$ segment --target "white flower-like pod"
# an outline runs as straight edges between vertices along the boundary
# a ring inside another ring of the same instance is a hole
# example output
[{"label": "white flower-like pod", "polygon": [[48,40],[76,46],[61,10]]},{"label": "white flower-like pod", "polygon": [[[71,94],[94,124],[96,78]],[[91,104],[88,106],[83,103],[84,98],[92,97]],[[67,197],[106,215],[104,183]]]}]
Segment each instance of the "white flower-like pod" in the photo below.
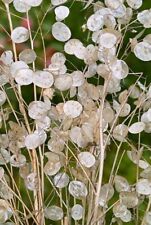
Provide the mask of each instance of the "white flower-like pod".
[{"label": "white flower-like pod", "polygon": [[71,137],[72,142],[76,143],[79,147],[86,147],[87,143],[87,141],[82,132],[82,129],[79,127],[76,126],[72,127],[72,128],[69,133],[70,139]]},{"label": "white flower-like pod", "polygon": [[0,223],[3,224],[8,220],[8,214],[5,208],[1,207],[0,208]]},{"label": "white flower-like pod", "polygon": [[84,207],[83,209],[82,205],[78,204],[75,204],[71,209],[71,216],[75,221],[80,220],[82,219],[84,211]]},{"label": "white flower-like pod", "polygon": [[59,41],[64,42],[68,41],[71,37],[71,33],[70,29],[63,23],[61,22],[57,22],[53,24],[52,29],[52,34],[55,39]]},{"label": "white flower-like pod", "polygon": [[105,5],[110,8],[112,9],[116,9],[120,6],[122,2],[119,0],[113,0],[115,1],[109,0],[105,0]]},{"label": "white flower-like pod", "polygon": [[139,159],[139,154],[138,156],[137,152],[133,151],[127,151],[127,154],[129,158],[134,164],[138,165],[141,169],[145,169],[149,167],[149,163],[143,160]]},{"label": "white flower-like pod", "polygon": [[120,117],[124,117],[128,116],[131,110],[131,106],[127,103],[123,104],[125,105],[120,104],[115,100],[113,100],[113,108],[117,113],[117,115],[118,113]]},{"label": "white flower-like pod", "polygon": [[137,134],[142,132],[145,128],[145,123],[141,122],[137,122],[133,124],[129,127],[129,132],[133,134]]},{"label": "white flower-like pod", "polygon": [[123,104],[125,105],[123,106],[121,111],[119,115],[120,117],[124,117],[128,116],[131,110],[131,108],[130,104],[126,103],[127,104]]},{"label": "white flower-like pod", "polygon": [[36,134],[40,137],[39,138],[40,145],[44,144],[47,138],[47,135],[45,131],[41,129],[38,129],[34,131],[34,134]]},{"label": "white flower-like pod", "polygon": [[131,221],[132,219],[132,215],[130,210],[126,210],[126,213],[122,214],[120,218],[123,222],[127,222],[126,223]]},{"label": "white flower-like pod", "polygon": [[112,108],[110,107],[105,107],[103,111],[103,119],[107,122],[109,123],[112,122],[113,118],[114,120],[115,114]]},{"label": "white flower-like pod", "polygon": [[32,191],[36,190],[38,186],[38,178],[37,174],[33,172],[34,173],[29,173],[25,179],[25,184],[27,188],[28,189]]},{"label": "white flower-like pod", "polygon": [[60,139],[51,138],[48,142],[48,149],[53,152],[60,152],[64,150],[65,142],[64,140],[60,138]]},{"label": "white flower-like pod", "polygon": [[112,15],[105,15],[104,18],[104,24],[107,28],[112,29],[114,29],[116,25],[116,21],[114,16]]},{"label": "white flower-like pod", "polygon": [[61,75],[65,75],[66,71],[67,73],[67,69],[66,65],[58,63],[53,63],[49,65],[48,70],[49,72],[56,76]]},{"label": "white flower-like pod", "polygon": [[89,142],[93,142],[94,138],[94,128],[93,124],[90,123],[92,122],[88,123],[86,122],[82,124],[81,130],[85,140],[86,141],[89,143]]},{"label": "white flower-like pod", "polygon": [[7,225],[7,222],[6,221],[11,217],[13,213],[11,208],[9,204],[6,200],[2,199],[0,199],[0,223],[3,224]]},{"label": "white flower-like pod", "polygon": [[53,205],[44,209],[44,213],[45,217],[53,221],[58,221],[62,219],[63,217],[63,212],[62,208],[61,208],[57,206]]},{"label": "white flower-like pod", "polygon": [[44,169],[45,174],[49,176],[53,176],[58,173],[61,167],[61,162],[60,161],[56,161],[50,160],[45,164]]},{"label": "white flower-like pod", "polygon": [[6,94],[2,91],[0,89],[0,106],[2,106],[5,102],[7,98],[6,99]]},{"label": "white flower-like pod", "polygon": [[151,44],[150,44],[146,42],[141,42],[137,44],[136,45],[134,49],[134,53],[137,58],[143,61],[150,61],[151,59]]},{"label": "white flower-like pod", "polygon": [[44,132],[46,131],[40,130],[35,130],[35,132],[30,134],[26,136],[25,141],[25,146],[29,149],[33,149],[38,147],[44,143],[47,137],[46,133]]},{"label": "white flower-like pod", "polygon": [[47,115],[47,111],[50,109],[47,104],[41,101],[34,101],[30,103],[28,109],[28,113],[30,117],[30,118],[35,119],[40,119],[46,116]]},{"label": "white flower-like pod", "polygon": [[[13,197],[14,196],[12,192],[9,187],[10,186],[6,186],[9,184],[5,184],[1,182],[0,183],[0,197],[6,200],[11,200]],[[5,178],[6,180],[6,176],[5,174]],[[8,175],[7,178],[9,178]]]},{"label": "white flower-like pod", "polygon": [[95,14],[100,15],[104,17],[106,15],[110,15],[111,14],[112,16],[112,10],[106,7],[101,7],[101,9],[97,10],[95,13]]},{"label": "white flower-like pod", "polygon": [[40,142],[38,134],[33,133],[28,135],[27,135],[25,139],[25,146],[29,149],[33,149],[38,147],[39,145],[40,147]]},{"label": "white flower-like pod", "polygon": [[126,206],[120,202],[119,201],[116,205],[115,204],[113,208],[113,212],[115,216],[115,217],[119,218],[124,222],[130,222],[132,218],[132,216],[130,210],[128,210]]},{"label": "white flower-like pod", "polygon": [[126,214],[127,210],[127,207],[121,203],[119,202],[113,206],[113,213],[115,216],[115,217],[119,218],[123,215]]},{"label": "white flower-like pod", "polygon": [[85,78],[84,79],[84,74],[80,71],[75,71],[71,73],[71,76],[73,81],[72,86],[74,87],[78,87],[84,84]]},{"label": "white flower-like pod", "polygon": [[62,65],[66,62],[66,58],[64,54],[60,52],[56,52],[52,55],[51,59],[51,62],[52,64],[57,63]]},{"label": "white flower-like pod", "polygon": [[0,59],[5,65],[10,65],[13,61],[13,55],[12,51],[11,51],[7,50],[9,51],[4,51],[1,56]]},{"label": "white flower-like pod", "polygon": [[145,179],[139,179],[136,185],[136,189],[137,193],[144,195],[151,195],[151,182],[149,180]]},{"label": "white flower-like pod", "polygon": [[130,21],[133,15],[133,11],[132,8],[128,7],[127,9],[126,7],[126,13],[124,17],[118,19],[118,23],[121,24],[128,24]]},{"label": "white flower-like pod", "polygon": [[103,27],[104,23],[104,20],[102,15],[96,14],[94,14],[90,16],[87,21],[87,27],[89,30],[95,32],[93,31],[98,31],[99,30]]},{"label": "white flower-like pod", "polygon": [[70,40],[66,42],[64,46],[64,50],[67,54],[71,55],[75,54],[76,50],[82,47],[83,47],[83,45],[81,41],[77,39],[70,39]]},{"label": "white flower-like pod", "polygon": [[126,77],[127,77],[128,73],[129,73],[129,69],[126,63],[122,60],[117,60],[113,62],[110,66],[110,68],[112,72],[112,76],[118,79],[122,79]]},{"label": "white flower-like pod", "polygon": [[70,12],[68,7],[64,6],[59,6],[55,8],[55,12],[56,18],[57,21],[61,21],[68,17],[68,16]]},{"label": "white flower-like pod", "polygon": [[9,77],[7,75],[3,74],[0,76],[0,86],[3,86],[9,82]]},{"label": "white flower-like pod", "polygon": [[120,91],[121,89],[120,80],[114,77],[112,77],[109,81],[107,89],[107,92],[111,93],[115,93]]},{"label": "white flower-like pod", "polygon": [[127,126],[123,124],[120,124],[116,126],[113,131],[113,137],[117,140],[121,142],[124,142],[126,137],[128,133],[128,127]]},{"label": "white flower-like pod", "polygon": [[[49,161],[54,162],[59,162],[60,160],[59,154],[57,154],[53,152],[48,151],[50,152],[45,152],[45,154],[44,154],[47,158]],[[49,150],[50,150],[50,149],[49,148]]]},{"label": "white flower-like pod", "polygon": [[71,118],[75,118],[79,116],[80,116],[80,115],[82,112],[83,108],[81,104],[77,101],[71,100],[67,101],[66,104],[65,102],[63,106],[63,110],[65,114],[65,115]]},{"label": "white flower-like pod", "polygon": [[86,48],[83,46],[79,46],[79,48],[76,48],[74,52],[74,55],[79,59],[84,60],[86,52]]},{"label": "white flower-like pod", "polygon": [[76,87],[71,87],[70,90],[70,98],[72,98],[76,96],[77,91]]},{"label": "white flower-like pod", "polygon": [[144,122],[151,122],[151,108],[149,108],[149,109],[146,113],[142,114],[144,115],[146,114],[145,118],[146,116],[146,121],[141,120]]},{"label": "white flower-like pod", "polygon": [[99,43],[102,47],[109,48],[109,49],[114,47],[117,42],[117,38],[115,34],[107,32],[103,33],[102,33],[99,38]]},{"label": "white flower-like pod", "polygon": [[44,71],[36,71],[33,75],[33,83],[37,86],[41,88],[50,88],[53,84],[54,80],[53,76],[50,72]]},{"label": "white flower-like pod", "polygon": [[150,164],[147,168],[140,173],[140,177],[151,180],[151,168]]},{"label": "white flower-like pod", "polygon": [[11,38],[14,43],[21,43],[26,42],[29,38],[29,33],[28,29],[27,29],[24,27],[23,27],[19,26],[21,27],[16,27],[12,32],[11,34]]},{"label": "white flower-like pod", "polygon": [[134,192],[129,192],[123,191],[125,192],[121,192],[120,195],[120,200],[122,204],[123,204],[128,208],[133,208],[137,206],[138,204],[138,198],[137,193],[133,191]]},{"label": "white flower-like pod", "polygon": [[42,2],[44,0],[29,0],[27,1],[30,6],[35,7],[39,6]]},{"label": "white flower-like pod", "polygon": [[25,178],[32,172],[32,168],[31,163],[29,163],[25,162],[27,163],[23,166],[19,168],[19,174],[23,179],[27,179]]},{"label": "white flower-like pod", "polygon": [[25,13],[31,9],[31,6],[26,2],[28,1],[22,0],[14,0],[13,3],[14,7],[16,11],[21,13]]},{"label": "white flower-like pod", "polygon": [[[116,52],[116,48],[115,47],[111,48],[105,48],[100,46],[99,49],[98,53],[98,57],[99,61],[103,62],[107,64],[111,62],[112,62],[112,61],[115,57]],[[110,70],[108,68],[107,66],[107,70]]]},{"label": "white flower-like pod", "polygon": [[54,85],[58,90],[63,91],[69,90],[72,86],[73,81],[71,75],[62,75],[64,76],[61,75],[59,76],[55,79]]},{"label": "white flower-like pod", "polygon": [[10,67],[10,72],[12,77],[15,78],[15,77],[17,73],[20,69],[29,69],[29,66],[23,61],[15,61],[17,62],[13,62]]},{"label": "white flower-like pod", "polygon": [[80,199],[86,197],[88,193],[86,185],[82,182],[80,181],[71,181],[69,184],[69,185],[68,189],[70,194],[74,197]]},{"label": "white flower-like pod", "polygon": [[0,165],[4,165],[10,161],[10,152],[7,150],[3,148],[1,148],[0,151]]},{"label": "white flower-like pod", "polygon": [[151,44],[151,34],[146,35],[143,39],[143,42],[147,42],[147,43]]},{"label": "white flower-like pod", "polygon": [[129,90],[130,96],[130,97],[135,99],[139,98],[140,94],[141,94],[141,90],[136,86],[135,85],[131,85],[128,90]]},{"label": "white flower-like pod", "polygon": [[54,6],[57,6],[65,3],[66,2],[68,1],[66,0],[51,0],[51,4]]},{"label": "white flower-like pod", "polygon": [[114,193],[114,189],[112,185],[108,183],[106,184],[104,184],[101,188],[99,200],[99,205],[102,207],[106,207],[106,205],[107,201],[108,201],[113,197]]},{"label": "white flower-like pod", "polygon": [[121,4],[118,8],[114,9],[112,9],[112,13],[114,17],[119,18],[121,18],[125,16],[126,14],[126,8],[124,4]]},{"label": "white flower-like pod", "polygon": [[30,64],[34,62],[35,61],[37,56],[36,55],[35,51],[31,49],[24,49],[19,55],[19,59],[20,61],[24,61],[26,64]]},{"label": "white flower-like pod", "polygon": [[35,122],[38,128],[41,129],[46,130],[50,127],[51,121],[51,119],[47,116],[38,120],[35,120]]},{"label": "white flower-like pod", "polygon": [[142,24],[144,24],[142,25],[146,28],[150,28],[151,26],[151,10],[143,10],[142,12],[138,13],[137,18],[138,21]]},{"label": "white flower-like pod", "polygon": [[151,211],[147,211],[149,212],[146,212],[144,219],[145,224],[150,225],[151,225]]},{"label": "white flower-like pod", "polygon": [[15,78],[15,77],[17,73],[20,69],[29,69],[29,66],[23,61],[15,61],[17,62],[13,62],[10,66],[10,73],[13,78]]},{"label": "white flower-like pod", "polygon": [[33,81],[33,71],[30,69],[21,69],[19,70],[18,70],[15,77],[15,81],[20,85],[30,85]]},{"label": "white flower-like pod", "polygon": [[18,154],[16,155],[12,155],[10,158],[10,162],[11,166],[16,167],[21,167],[25,165],[26,163],[26,157],[22,154]]},{"label": "white flower-like pod", "polygon": [[65,173],[61,173],[63,172],[56,174],[54,178],[54,185],[58,188],[63,188],[67,186],[69,182],[69,176]]},{"label": "white flower-like pod", "polygon": [[78,154],[78,158],[80,162],[83,166],[87,168],[91,168],[93,165],[94,167],[94,165],[96,161],[94,155],[89,152],[82,152]]},{"label": "white flower-like pod", "polygon": [[93,77],[96,73],[97,71],[97,64],[95,63],[90,65],[89,65],[87,70],[84,75],[84,77],[89,78]]},{"label": "white flower-like pod", "polygon": [[85,64],[92,65],[90,64],[96,63],[96,62],[98,59],[98,47],[92,44],[89,44],[85,49],[85,55],[84,60]]},{"label": "white flower-like pod", "polygon": [[143,1],[141,0],[126,0],[127,4],[132,8],[135,9],[139,9],[142,5]]}]

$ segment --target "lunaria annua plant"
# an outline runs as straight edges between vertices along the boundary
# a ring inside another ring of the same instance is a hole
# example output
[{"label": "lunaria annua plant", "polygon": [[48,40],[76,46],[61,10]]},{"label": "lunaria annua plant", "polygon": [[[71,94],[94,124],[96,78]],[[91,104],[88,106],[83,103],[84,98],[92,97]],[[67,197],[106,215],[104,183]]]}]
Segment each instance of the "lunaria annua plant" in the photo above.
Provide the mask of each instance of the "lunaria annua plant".
[{"label": "lunaria annua plant", "polygon": [[[151,181],[150,148],[142,137],[150,138],[151,128],[151,87],[147,82],[143,71],[133,71],[132,64],[128,59],[129,55],[142,66],[147,61],[151,61],[151,33],[146,33],[151,26],[151,9],[142,8],[145,0],[126,0],[82,1],[53,0],[49,1],[35,0],[2,0],[0,7],[9,27],[5,27],[1,20],[1,28],[11,43],[9,50],[6,42],[0,44],[3,49],[0,59],[0,124],[1,128],[0,145],[0,224],[11,225],[35,224],[40,225],[54,224],[67,225],[99,225],[120,224],[151,225]],[[73,8],[78,6],[79,14],[82,8],[83,16],[83,25],[69,23],[68,18],[74,16]],[[52,53],[51,61],[47,62],[45,43],[49,39],[49,46],[55,40],[57,50]],[[43,34],[43,27],[49,28],[48,34]],[[32,26],[36,19],[38,25],[35,30]],[[31,18],[41,11],[43,16]],[[41,52],[38,46],[38,39],[42,43]],[[46,20],[47,15],[54,15],[52,19]],[[78,38],[77,28],[82,34]]]}]

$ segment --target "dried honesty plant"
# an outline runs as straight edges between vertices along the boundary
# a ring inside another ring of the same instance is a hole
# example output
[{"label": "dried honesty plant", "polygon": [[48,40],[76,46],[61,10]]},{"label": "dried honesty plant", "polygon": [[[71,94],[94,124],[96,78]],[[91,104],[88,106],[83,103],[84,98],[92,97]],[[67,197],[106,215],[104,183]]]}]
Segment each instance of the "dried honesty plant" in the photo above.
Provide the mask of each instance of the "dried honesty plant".
[{"label": "dried honesty plant", "polygon": [[[149,145],[151,129],[151,86],[144,69],[151,58],[151,36],[149,28],[151,28],[151,7],[146,9],[145,0],[104,0],[100,1],[68,0],[53,0],[49,1],[35,0],[1,0],[0,9],[4,17],[0,24],[5,39],[0,46],[0,152],[0,224],[5,225],[48,225],[52,224],[69,225],[95,225],[124,224],[151,225],[151,158]],[[80,26],[75,20],[75,11],[78,18],[77,9],[83,20]],[[53,47],[48,60],[47,51],[53,42]],[[132,65],[131,60],[132,58],[139,66]]]}]

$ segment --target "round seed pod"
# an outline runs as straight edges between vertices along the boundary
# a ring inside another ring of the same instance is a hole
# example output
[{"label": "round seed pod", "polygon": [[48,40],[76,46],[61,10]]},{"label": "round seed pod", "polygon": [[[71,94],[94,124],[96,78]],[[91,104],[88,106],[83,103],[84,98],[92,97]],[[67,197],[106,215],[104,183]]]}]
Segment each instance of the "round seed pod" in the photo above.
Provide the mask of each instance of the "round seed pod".
[{"label": "round seed pod", "polygon": [[54,178],[54,185],[58,188],[63,188],[67,186],[69,182],[69,176],[65,173],[59,173],[55,175]]},{"label": "round seed pod", "polygon": [[88,193],[87,189],[84,183],[80,181],[71,181],[69,184],[69,185],[68,189],[70,194],[74,197],[80,199],[86,197]]},{"label": "round seed pod", "polygon": [[56,40],[63,42],[65,42],[71,38],[71,33],[70,29],[63,23],[61,22],[57,22],[53,24],[52,29],[52,34]]},{"label": "round seed pod", "polygon": [[63,212],[62,208],[58,207],[59,206],[52,205],[52,206],[45,208],[44,213],[44,214],[46,218],[51,220],[54,221],[58,221],[62,219],[63,217]]},{"label": "round seed pod", "polygon": [[145,42],[141,42],[137,44],[136,45],[134,49],[134,53],[137,58],[143,61],[150,61],[151,59],[151,45],[149,43]]},{"label": "round seed pod", "polygon": [[36,59],[37,56],[34,50],[30,49],[24,49],[19,55],[19,60],[23,61],[27,64],[29,64],[33,63]]},{"label": "round seed pod", "polygon": [[80,220],[82,219],[84,211],[83,207],[79,204],[74,205],[71,209],[71,216],[75,221]]},{"label": "round seed pod", "polygon": [[87,168],[92,168],[90,167],[94,166],[95,162],[96,161],[94,156],[89,152],[82,152],[78,154],[78,158],[81,164]]},{"label": "round seed pod", "polygon": [[79,116],[80,116],[80,115],[82,112],[83,108],[81,104],[77,101],[71,100],[67,101],[66,104],[65,102],[63,106],[63,110],[65,114],[65,115],[71,118],[75,118]]},{"label": "round seed pod", "polygon": [[12,31],[11,36],[11,38],[14,43],[21,43],[26,42],[29,38],[29,33],[28,29],[27,29],[24,27],[17,27]]}]

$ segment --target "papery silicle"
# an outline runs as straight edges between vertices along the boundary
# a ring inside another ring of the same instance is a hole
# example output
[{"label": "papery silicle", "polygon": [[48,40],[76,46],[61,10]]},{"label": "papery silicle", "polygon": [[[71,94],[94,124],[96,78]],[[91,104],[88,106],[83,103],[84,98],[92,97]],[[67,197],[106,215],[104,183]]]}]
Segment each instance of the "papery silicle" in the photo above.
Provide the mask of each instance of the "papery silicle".
[{"label": "papery silicle", "polygon": [[65,42],[71,38],[71,32],[70,30],[64,23],[60,22],[55,22],[57,23],[53,24],[52,29],[52,34],[56,40],[63,42]]},{"label": "papery silicle", "polygon": [[86,167],[88,168],[92,167],[95,163],[95,157],[93,156],[94,155],[88,152],[82,152],[78,154],[78,158],[81,164]]},{"label": "papery silicle", "polygon": [[64,105],[63,108],[65,115],[69,116],[67,117],[75,118],[79,116],[80,116],[80,115],[82,112],[83,108],[81,104],[77,101],[71,100],[67,101]]},{"label": "papery silicle", "polygon": [[58,221],[62,219],[63,217],[63,211],[60,207],[53,205],[51,206],[50,206],[44,209],[44,211],[45,217],[53,221]]},{"label": "papery silicle", "polygon": [[83,207],[79,204],[74,205],[71,209],[71,217],[76,221],[77,220],[81,220],[83,216],[84,211]]},{"label": "papery silicle", "polygon": [[11,38],[14,43],[22,43],[28,40],[29,38],[29,33],[28,29],[27,29],[24,27],[17,27],[12,31]]},{"label": "papery silicle", "polygon": [[74,197],[80,199],[86,197],[88,193],[88,191],[85,184],[83,182],[79,181],[71,181],[69,184],[69,185],[68,189],[70,194]]}]

